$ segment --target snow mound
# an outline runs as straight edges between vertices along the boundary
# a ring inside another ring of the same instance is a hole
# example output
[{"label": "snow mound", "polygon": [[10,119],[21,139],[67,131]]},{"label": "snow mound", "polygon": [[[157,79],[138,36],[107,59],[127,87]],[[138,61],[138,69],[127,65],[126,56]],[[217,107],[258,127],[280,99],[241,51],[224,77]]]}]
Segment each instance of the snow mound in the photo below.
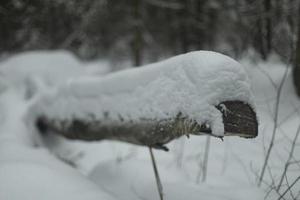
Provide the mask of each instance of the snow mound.
[{"label": "snow mound", "polygon": [[44,149],[36,149],[24,146],[16,145],[12,143],[6,143],[1,142],[0,155],[1,155],[0,164],[0,199],[15,200],[29,200],[40,199],[49,200],[58,199],[87,200],[97,200],[101,199],[106,200],[114,199],[100,188],[74,169],[68,166],[60,161]]},{"label": "snow mound", "polygon": [[211,127],[213,134],[220,136],[224,134],[224,127],[222,119],[222,114],[214,107],[223,101],[240,100],[253,106],[252,96],[249,82],[243,67],[236,61],[224,55],[218,53],[207,51],[195,51],[142,67],[125,70],[110,74],[100,78],[93,77],[69,80],[63,85],[50,92],[45,93],[34,103],[29,112],[34,118],[38,116],[45,116],[50,119],[55,119],[67,121],[74,119],[85,120],[97,120],[104,122],[124,123],[147,118],[148,119],[161,120],[174,118],[180,113],[192,120],[196,120],[199,124],[208,123]]},{"label": "snow mound", "polygon": [[24,91],[15,88],[11,88],[0,94],[0,184],[0,200],[35,200],[39,199],[48,200],[58,199],[87,200],[109,200],[113,199],[112,197],[77,171],[58,159],[44,147],[37,145],[39,138],[27,128],[24,123],[23,118],[26,114],[28,103],[24,98]]},{"label": "snow mound", "polygon": [[48,85],[52,85],[60,83],[65,81],[66,77],[76,77],[83,73],[83,69],[79,62],[74,55],[66,51],[33,51],[31,52],[27,52],[21,53],[6,60],[1,65],[0,73],[6,81],[15,85],[20,85],[25,83],[29,78],[33,78],[38,77],[44,81]]},{"label": "snow mound", "polygon": [[108,63],[102,61],[86,62],[82,62],[79,60],[70,52],[62,50],[58,51],[51,51],[46,50],[42,51],[36,51],[24,52],[13,56],[2,62],[0,66],[0,92],[7,87],[16,86],[20,88],[24,88],[24,84],[30,87],[34,86],[38,82],[42,83],[46,86],[52,87],[63,83],[67,80],[71,78],[76,78],[84,76],[100,76],[109,72]]}]

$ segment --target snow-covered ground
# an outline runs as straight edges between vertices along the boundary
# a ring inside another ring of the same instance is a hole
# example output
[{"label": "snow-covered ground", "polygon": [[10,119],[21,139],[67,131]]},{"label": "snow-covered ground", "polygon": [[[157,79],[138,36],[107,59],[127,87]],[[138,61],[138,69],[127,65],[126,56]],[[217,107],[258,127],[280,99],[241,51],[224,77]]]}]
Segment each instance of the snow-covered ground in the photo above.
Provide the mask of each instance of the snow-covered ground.
[{"label": "snow-covered ground", "polygon": [[[24,118],[27,114],[28,108],[40,92],[61,84],[72,78],[99,76],[109,72],[108,64],[102,60],[91,63],[82,63],[69,53],[64,51],[52,52],[45,51],[24,53],[0,62],[0,200],[67,199],[119,199],[126,200],[145,199],[150,200],[159,199],[156,187],[148,148],[117,142],[106,141],[102,142],[71,142],[55,136],[43,138],[28,128],[24,122]],[[168,144],[170,152],[155,151],[159,170],[164,188],[165,199],[175,200],[190,199],[218,199],[243,200],[264,199],[268,186],[263,184],[261,188],[257,188],[257,177],[261,169],[267,145],[270,140],[273,128],[274,108],[276,101],[276,91],[274,84],[278,86],[284,73],[286,66],[274,57],[267,62],[261,62],[255,63],[246,58],[239,60],[246,68],[251,81],[257,107],[258,116],[260,120],[259,135],[256,139],[247,139],[228,137],[224,142],[212,138],[210,147],[207,178],[205,182],[201,182],[201,175],[200,166],[204,156],[204,150],[206,137],[194,136],[189,139],[181,138]],[[275,143],[269,163],[270,169],[265,176],[267,183],[271,183],[270,172],[275,180],[279,179],[285,162],[291,146],[291,142],[299,125],[299,101],[294,93],[290,74],[284,85],[279,110],[279,126]],[[299,166],[296,164],[289,167],[288,180],[293,181],[300,173]],[[296,197],[300,190],[300,182],[293,187],[293,193]],[[294,156],[297,161],[300,157],[299,144],[295,149]],[[267,199],[277,199],[279,195],[275,192],[271,192]],[[288,193],[284,199],[294,199]]]}]

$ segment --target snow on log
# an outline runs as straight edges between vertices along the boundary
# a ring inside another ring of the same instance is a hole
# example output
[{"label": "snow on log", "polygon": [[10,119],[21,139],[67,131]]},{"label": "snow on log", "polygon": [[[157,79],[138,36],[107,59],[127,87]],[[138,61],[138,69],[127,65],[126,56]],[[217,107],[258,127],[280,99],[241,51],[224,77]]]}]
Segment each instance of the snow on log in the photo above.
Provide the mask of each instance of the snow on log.
[{"label": "snow on log", "polygon": [[79,80],[72,80],[52,91],[45,92],[34,102],[29,111],[32,119],[40,131],[50,130],[71,139],[92,140],[110,139],[124,141],[136,144],[156,147],[160,147],[164,144],[183,135],[196,134],[194,135],[209,134],[218,137],[233,135],[249,138],[257,136],[258,126],[250,85],[243,67],[236,61],[222,54],[206,51],[196,51],[174,57],[163,61],[138,68],[134,68],[110,74],[100,78],[86,78]]}]

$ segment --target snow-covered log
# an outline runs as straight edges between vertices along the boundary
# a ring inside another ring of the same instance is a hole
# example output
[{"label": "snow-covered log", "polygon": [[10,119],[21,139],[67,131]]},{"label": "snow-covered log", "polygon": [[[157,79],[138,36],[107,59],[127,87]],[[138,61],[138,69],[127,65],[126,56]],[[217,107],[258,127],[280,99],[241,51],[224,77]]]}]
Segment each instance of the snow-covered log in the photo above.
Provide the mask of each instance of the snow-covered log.
[{"label": "snow-covered log", "polygon": [[145,146],[159,147],[168,142],[183,135],[195,134],[193,135],[209,134],[219,137],[234,135],[249,138],[256,137],[258,130],[258,125],[249,82],[243,67],[236,61],[222,54],[205,51],[196,51],[171,58],[164,61],[137,68],[130,69],[110,74],[101,78],[87,78],[69,81],[55,90],[41,95],[30,108],[31,119],[40,131],[52,131],[71,139],[92,140],[110,139],[124,141]]}]

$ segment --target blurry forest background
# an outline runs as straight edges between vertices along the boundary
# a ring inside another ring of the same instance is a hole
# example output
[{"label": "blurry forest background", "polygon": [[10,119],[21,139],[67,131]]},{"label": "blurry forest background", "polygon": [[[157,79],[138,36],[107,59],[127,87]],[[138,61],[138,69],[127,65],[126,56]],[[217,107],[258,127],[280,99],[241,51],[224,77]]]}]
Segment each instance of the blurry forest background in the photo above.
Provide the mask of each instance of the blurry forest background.
[{"label": "blurry forest background", "polygon": [[[300,198],[300,158],[299,144],[300,132],[300,113],[299,100],[294,89],[300,94],[300,0],[81,0],[0,0],[0,115],[0,135],[0,156],[4,164],[13,161],[0,175],[0,197],[8,191],[4,188],[10,188],[10,194],[23,196],[28,193],[26,187],[34,186],[34,191],[44,191],[52,199],[59,199],[55,196],[60,190],[62,197],[66,196],[65,187],[74,184],[73,178],[62,187],[56,183],[61,182],[62,173],[47,187],[33,179],[40,176],[35,170],[56,162],[39,152],[34,155],[31,150],[35,148],[25,146],[30,152],[23,156],[22,142],[15,141],[21,131],[21,140],[27,141],[28,132],[23,126],[23,110],[27,109],[28,99],[21,97],[21,90],[34,83],[32,76],[40,77],[46,84],[49,78],[52,88],[68,78],[74,78],[89,74],[96,75],[108,60],[109,72],[118,70],[131,66],[139,66],[179,54],[195,50],[210,50],[220,52],[235,58],[245,67],[252,84],[260,123],[259,136],[254,140],[226,139],[222,146],[217,140],[205,140],[193,138],[186,146],[183,138],[169,145],[174,149],[172,153],[157,152],[158,158],[169,199],[197,199],[204,193],[204,199],[277,199],[295,200]],[[118,143],[88,144],[77,143],[72,145],[66,142],[53,147],[57,157],[83,171],[86,177],[78,180],[78,188],[82,188],[81,183],[85,180],[93,180],[105,191],[109,191],[119,199],[143,199],[156,195],[153,176],[150,172],[149,155],[141,148]],[[28,159],[30,164],[32,156],[38,161],[45,157],[45,164],[32,169],[31,173],[24,172],[18,160]],[[79,58],[80,62],[65,52],[55,51],[46,51],[40,55],[35,52],[18,57],[18,53],[36,50],[61,50],[70,51]],[[52,178],[52,173],[40,171],[41,180],[49,180],[47,174]],[[257,187],[257,182],[263,186],[265,193],[261,194]],[[210,181],[208,185],[198,185],[201,179]],[[74,193],[70,192],[71,196],[82,194],[77,188]],[[68,148],[81,149],[78,155]],[[44,195],[44,192],[32,192],[33,195]],[[53,173],[59,172],[61,168],[60,163],[58,167]],[[21,177],[20,186],[14,183]],[[92,67],[97,64],[97,71]],[[24,174],[28,177],[23,180]]]},{"label": "blurry forest background", "polygon": [[87,0],[83,1],[71,0],[0,0],[0,53],[3,55],[22,51],[40,49],[66,49],[70,50],[83,59],[91,59],[101,57],[108,57],[113,61],[131,60],[134,65],[140,65],[146,62],[152,62],[163,56],[168,56],[201,49],[219,51],[236,58],[240,57],[246,52],[253,50],[263,59],[267,58],[270,53],[277,53],[286,63],[291,57],[292,52],[296,47],[298,18],[298,0],[166,0]]},{"label": "blurry forest background", "polygon": [[252,54],[253,58],[266,60],[270,54],[277,54],[284,63],[294,63],[294,81],[299,95],[300,93],[300,43],[298,29],[300,27],[299,0],[160,0],[87,0],[83,1],[69,0],[1,0],[0,5],[0,56],[6,56],[20,51],[50,49],[65,49],[72,52],[82,59],[87,60],[98,58],[104,58],[109,59],[113,71],[124,68],[126,62],[130,61],[130,66],[137,66],[164,58],[194,50],[210,50],[217,51],[238,59],[246,55]]}]

